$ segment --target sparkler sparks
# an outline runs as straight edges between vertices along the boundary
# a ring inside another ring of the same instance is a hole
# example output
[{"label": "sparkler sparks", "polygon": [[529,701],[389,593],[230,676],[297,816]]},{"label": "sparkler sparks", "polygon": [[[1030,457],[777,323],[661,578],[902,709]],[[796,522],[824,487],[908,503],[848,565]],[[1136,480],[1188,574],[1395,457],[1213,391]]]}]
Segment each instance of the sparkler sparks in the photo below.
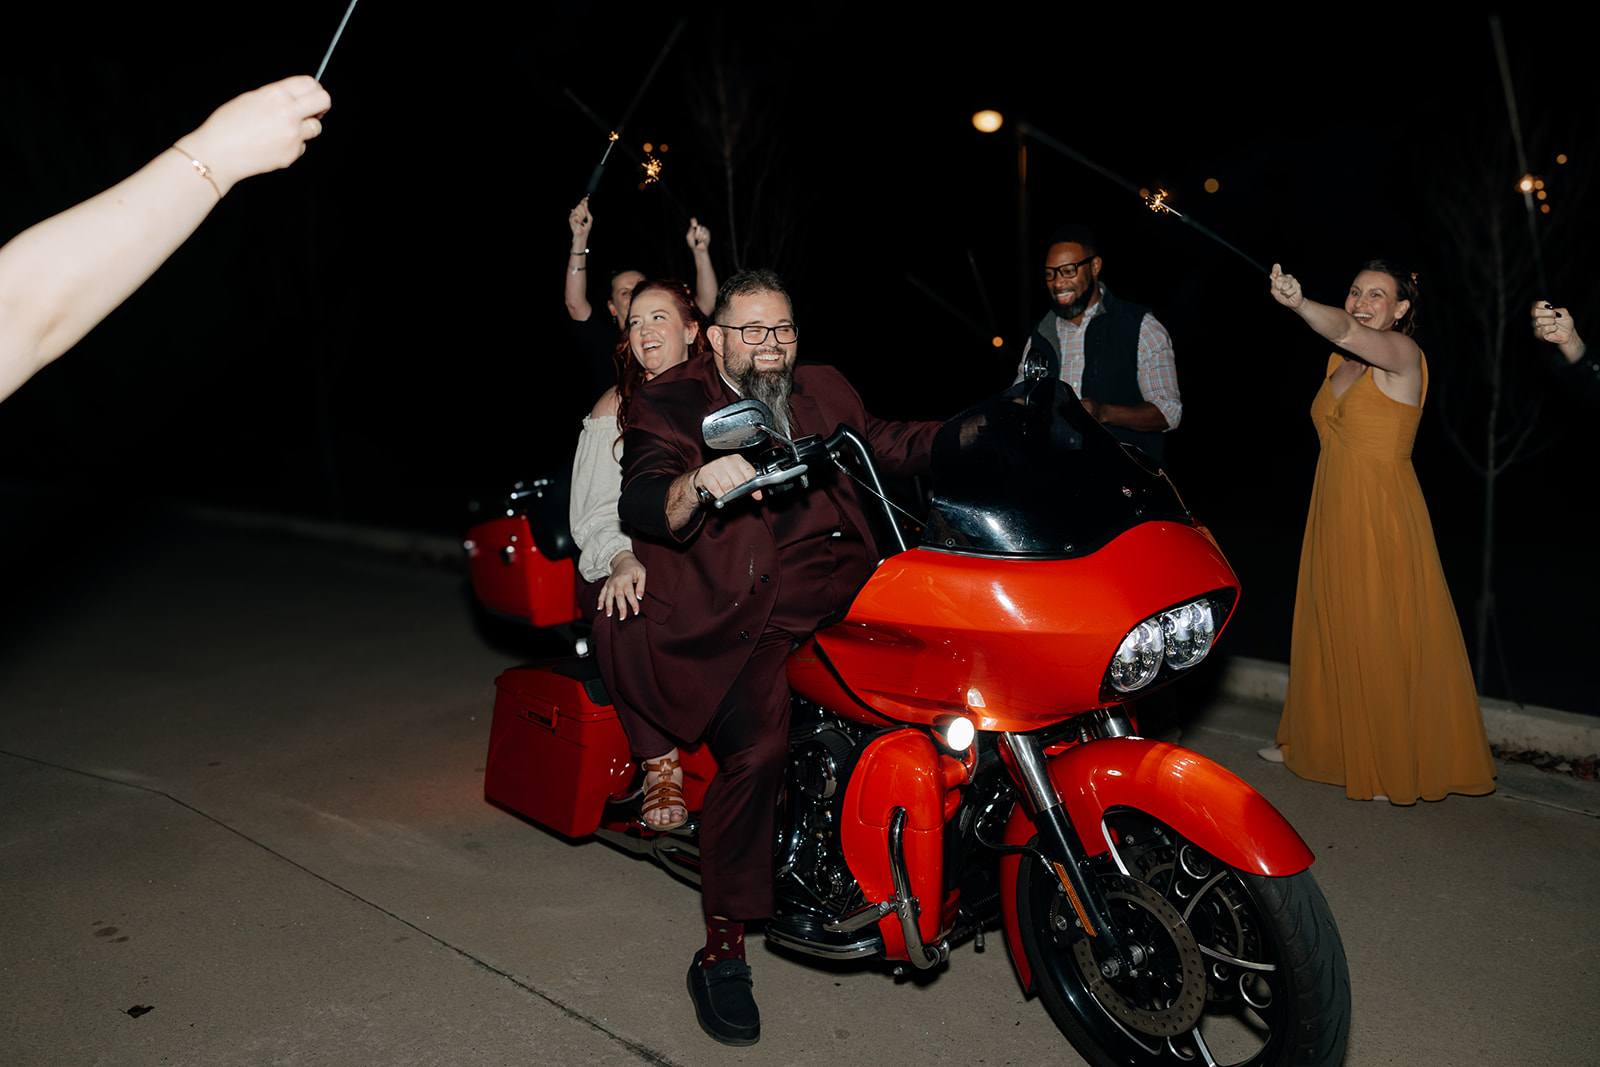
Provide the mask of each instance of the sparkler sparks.
[{"label": "sparkler sparks", "polygon": [[646,175],[645,184],[649,184],[658,180],[662,166],[662,161],[652,156],[647,155],[642,167]]},{"label": "sparkler sparks", "polygon": [[1169,195],[1168,191],[1158,189],[1155,193],[1145,195],[1146,206],[1153,212],[1160,213],[1169,213],[1181,218],[1185,217],[1165,202]]}]

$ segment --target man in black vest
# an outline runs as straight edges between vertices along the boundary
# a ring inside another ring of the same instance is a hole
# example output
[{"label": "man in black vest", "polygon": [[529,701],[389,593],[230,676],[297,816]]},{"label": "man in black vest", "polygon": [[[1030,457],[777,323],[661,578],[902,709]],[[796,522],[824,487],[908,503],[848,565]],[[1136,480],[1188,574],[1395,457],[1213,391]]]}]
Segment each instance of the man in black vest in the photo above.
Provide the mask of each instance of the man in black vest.
[{"label": "man in black vest", "polygon": [[1136,445],[1160,462],[1164,460],[1164,432],[1176,427],[1182,414],[1170,335],[1146,307],[1114,298],[1098,278],[1102,264],[1094,234],[1086,225],[1066,225],[1051,233],[1045,265],[1045,280],[1052,303],[1024,350],[1024,362],[1037,347],[1057,376],[1074,388],[1086,410],[1120,440]]}]

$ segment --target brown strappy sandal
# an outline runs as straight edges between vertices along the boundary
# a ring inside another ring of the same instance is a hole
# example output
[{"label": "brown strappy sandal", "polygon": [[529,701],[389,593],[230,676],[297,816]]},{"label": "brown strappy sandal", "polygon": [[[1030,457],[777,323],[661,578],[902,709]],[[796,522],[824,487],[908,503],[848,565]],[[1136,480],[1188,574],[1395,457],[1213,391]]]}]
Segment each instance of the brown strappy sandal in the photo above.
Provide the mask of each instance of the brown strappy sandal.
[{"label": "brown strappy sandal", "polygon": [[[658,776],[655,784],[647,788],[642,799],[640,815],[646,826],[655,831],[669,831],[685,825],[689,819],[682,787],[673,780],[673,774],[682,768],[680,761],[667,756],[654,760],[641,761],[641,768],[647,773],[654,773]],[[648,817],[652,812],[675,807],[683,810],[683,815],[674,821],[659,824],[651,822]]]}]

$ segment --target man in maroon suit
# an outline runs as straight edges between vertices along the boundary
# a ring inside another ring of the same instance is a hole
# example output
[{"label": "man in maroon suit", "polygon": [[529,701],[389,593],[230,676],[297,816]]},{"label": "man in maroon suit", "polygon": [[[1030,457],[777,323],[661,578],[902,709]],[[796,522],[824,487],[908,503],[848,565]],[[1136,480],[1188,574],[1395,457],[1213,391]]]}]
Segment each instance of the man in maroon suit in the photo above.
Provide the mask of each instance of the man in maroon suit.
[{"label": "man in maroon suit", "polygon": [[775,273],[754,270],[729,278],[720,289],[709,335],[713,357],[696,357],[659,375],[636,396],[624,438],[623,489],[619,508],[647,574],[642,616],[615,626],[610,642],[612,683],[632,712],[624,720],[635,753],[660,754],[679,744],[705,740],[721,768],[707,790],[700,840],[708,943],[689,970],[689,988],[703,1030],[725,1044],[754,1044],[760,1033],[743,947],[743,924],[772,914],[775,811],[786,763],[790,702],[784,674],[787,655],[827,616],[844,611],[881,558],[856,484],[842,475],[814,472],[811,486],[762,499],[759,491],[721,511],[704,505],[756,475],[743,455],[712,452],[701,439],[702,417],[744,396],[762,399],[787,437],[828,433],[845,424],[866,436],[883,470],[906,475],[925,470],[937,422],[890,423],[871,417],[840,372],[823,365],[795,365],[797,334],[791,301]]}]

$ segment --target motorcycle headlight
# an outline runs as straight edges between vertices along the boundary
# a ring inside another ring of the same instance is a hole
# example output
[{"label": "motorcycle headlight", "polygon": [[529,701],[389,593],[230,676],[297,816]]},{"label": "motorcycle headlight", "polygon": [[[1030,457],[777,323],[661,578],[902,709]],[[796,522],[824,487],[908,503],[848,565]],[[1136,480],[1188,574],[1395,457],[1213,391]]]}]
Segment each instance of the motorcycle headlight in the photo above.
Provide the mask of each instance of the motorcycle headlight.
[{"label": "motorcycle headlight", "polygon": [[1223,590],[1171,608],[1142,621],[1129,632],[1118,647],[1106,672],[1103,693],[1132,693],[1156,681],[1164,663],[1169,671],[1185,670],[1199,664],[1209,652],[1217,636],[1219,616],[1225,620],[1233,602],[1233,590]]},{"label": "motorcycle headlight", "polygon": [[1176,670],[1194,666],[1204,659],[1211,647],[1216,634],[1213,611],[1208,599],[1202,599],[1162,613],[1159,617],[1164,641],[1166,662]]},{"label": "motorcycle headlight", "polygon": [[1136,626],[1122,641],[1112,659],[1106,677],[1117,691],[1128,692],[1144,687],[1154,679],[1162,663],[1164,646],[1162,628],[1153,620],[1145,620]]}]

